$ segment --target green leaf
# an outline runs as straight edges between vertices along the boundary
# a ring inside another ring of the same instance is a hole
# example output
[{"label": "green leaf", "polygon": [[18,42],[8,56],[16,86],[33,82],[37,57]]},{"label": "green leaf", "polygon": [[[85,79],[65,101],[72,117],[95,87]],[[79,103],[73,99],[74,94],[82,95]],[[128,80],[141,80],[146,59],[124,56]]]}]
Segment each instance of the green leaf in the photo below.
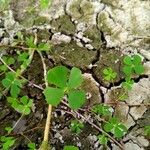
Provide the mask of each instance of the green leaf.
[{"label": "green leaf", "polygon": [[34,43],[34,38],[32,36],[28,38],[27,37],[25,42],[29,48],[36,48],[36,45]]},{"label": "green leaf", "polygon": [[63,150],[79,150],[79,148],[74,146],[65,146]]},{"label": "green leaf", "polygon": [[128,76],[129,76],[133,73],[132,69],[133,71],[132,66],[124,66],[123,68],[123,72]]},{"label": "green leaf", "polygon": [[58,87],[66,87],[67,86],[67,82],[68,78],[69,69],[65,68],[67,67],[62,66],[58,66],[56,67],[55,67],[49,70],[47,76],[48,82],[57,86]]},{"label": "green leaf", "polygon": [[131,78],[126,78],[124,83],[123,81],[122,84],[123,88],[130,90],[132,89],[132,85],[134,84],[134,80],[130,79]]},{"label": "green leaf", "polygon": [[143,65],[136,65],[134,68],[136,74],[140,75],[141,74],[144,72],[144,68]]},{"label": "green leaf", "polygon": [[27,57],[28,59],[29,54],[26,52],[22,52],[24,53],[20,53],[18,57],[18,61],[22,62],[26,61]]},{"label": "green leaf", "polygon": [[127,131],[127,129],[124,125],[120,124],[119,124],[115,126],[114,131],[114,135],[116,138],[120,138],[124,136]]},{"label": "green leaf", "polygon": [[110,68],[106,68],[103,70],[104,78],[105,80],[110,81],[114,80],[117,76],[117,73],[112,70],[112,68],[108,67]]},{"label": "green leaf", "polygon": [[72,120],[71,123],[70,128],[72,132],[73,132],[78,134],[82,131],[80,130],[84,128],[84,124],[80,122],[77,120]]},{"label": "green leaf", "polygon": [[81,70],[75,67],[74,66],[71,70],[71,72],[69,78],[68,86],[70,89],[79,87],[81,84],[83,80]]},{"label": "green leaf", "polygon": [[85,92],[81,90],[74,90],[76,91],[72,91],[68,93],[68,98],[69,106],[73,109],[77,109],[81,107],[85,102],[86,96]]},{"label": "green leaf", "polygon": [[35,150],[36,148],[36,147],[35,143],[31,143],[33,142],[29,143],[27,144],[29,145],[27,145],[29,149],[30,150]]},{"label": "green leaf", "polygon": [[100,144],[105,145],[107,145],[108,139],[105,135],[99,135],[98,137]]},{"label": "green leaf", "polygon": [[142,61],[140,56],[138,55],[133,55],[132,60],[133,58],[133,63],[134,65],[138,65],[141,64]]},{"label": "green leaf", "polygon": [[64,95],[64,91],[62,89],[56,88],[47,87],[44,91],[44,94],[46,98],[47,103],[53,105],[53,106],[57,106],[60,102]]},{"label": "green leaf", "polygon": [[38,50],[41,51],[49,51],[51,47],[50,44],[46,43],[40,43],[38,46]]},{"label": "green leaf", "polygon": [[132,60],[130,56],[125,56],[123,60],[124,64],[129,65],[129,66],[132,65]]},{"label": "green leaf", "polygon": [[9,135],[13,129],[12,127],[5,127],[5,131],[6,130]]},{"label": "green leaf", "polygon": [[113,124],[112,124],[108,122],[108,124],[107,122],[104,126],[104,130],[107,132],[112,132],[110,131],[114,128]]}]

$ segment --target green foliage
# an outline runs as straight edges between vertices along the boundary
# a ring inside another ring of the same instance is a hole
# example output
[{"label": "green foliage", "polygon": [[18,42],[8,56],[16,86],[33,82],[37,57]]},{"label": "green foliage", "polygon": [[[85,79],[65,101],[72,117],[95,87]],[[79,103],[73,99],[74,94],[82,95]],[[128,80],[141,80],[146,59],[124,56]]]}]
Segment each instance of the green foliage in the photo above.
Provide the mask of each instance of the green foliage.
[{"label": "green foliage", "polygon": [[110,68],[106,68],[103,70],[104,78],[104,79],[108,81],[112,81],[117,77],[117,73],[116,72],[111,69],[113,68],[108,67]]},{"label": "green foliage", "polygon": [[8,101],[15,110],[20,113],[24,115],[27,115],[31,113],[31,107],[33,106],[33,102],[30,98],[29,100],[27,96],[22,96],[24,97],[20,98],[20,100],[16,99],[17,98],[8,97]]},{"label": "green foliage", "polygon": [[[49,83],[55,85],[55,87],[48,87],[44,90],[44,94],[48,103],[54,106],[57,106],[60,102],[64,95],[67,95],[70,107],[73,109],[77,109],[81,107],[84,103],[86,98],[85,92],[82,90],[80,90],[78,89],[81,84],[83,80],[81,71],[77,68],[73,67],[70,72],[70,70],[63,66],[58,66],[49,70],[47,74],[47,79]],[[70,75],[68,74],[70,73]]]},{"label": "green foliage", "polygon": [[15,142],[15,139],[12,137],[2,136],[1,135],[0,140],[2,144],[2,150],[10,150],[11,148],[11,146],[13,146]]},{"label": "green foliage", "polygon": [[20,92],[20,88],[22,87],[22,81],[18,79],[17,78],[15,73],[13,72],[8,72],[6,75],[5,79],[2,80],[2,83],[5,88],[8,89],[10,88],[10,93],[13,98],[17,98]]},{"label": "green foliage", "polygon": [[[3,56],[2,58],[5,63],[9,66],[15,63],[15,59],[11,57],[9,57]],[[8,72],[8,69],[6,65],[2,64],[0,66],[0,72],[4,72],[4,74],[7,70]]]},{"label": "green foliage", "polygon": [[131,90],[132,88],[133,83],[134,85],[134,80],[133,80],[129,78],[125,78],[125,82],[122,82],[122,85],[124,89]]},{"label": "green foliage", "polygon": [[113,134],[115,134],[113,135],[117,138],[120,138],[126,134],[127,133],[127,129],[123,124],[119,122],[119,120],[113,117],[114,118],[111,118],[108,122],[104,124],[104,130],[107,132],[111,132]]},{"label": "green foliage", "polygon": [[27,37],[25,42],[26,44],[29,48],[36,49],[38,51],[49,51],[51,47],[50,48],[50,44],[46,43],[40,43],[39,45],[35,45],[34,42],[34,38],[32,36],[28,38]]},{"label": "green foliage", "polygon": [[7,134],[10,134],[13,129],[12,127],[5,127],[5,129],[7,132]]},{"label": "green foliage", "polygon": [[143,68],[141,57],[137,55],[133,55],[132,57],[128,56],[125,56],[123,60],[124,65],[123,69],[123,73],[124,71],[125,75],[130,76],[134,73],[138,74],[139,75],[143,73],[144,71],[144,66]]},{"label": "green foliage", "polygon": [[79,150],[79,148],[74,146],[65,146],[63,150]]},{"label": "green foliage", "polygon": [[29,143],[28,143],[27,147],[28,145],[28,150],[36,150],[36,146],[35,143],[31,143],[33,142]]},{"label": "green foliage", "polygon": [[79,134],[84,127],[84,124],[80,122],[77,120],[72,120],[71,123],[70,128],[72,132]]},{"label": "green foliage", "polygon": [[105,145],[107,145],[108,140],[108,136],[107,138],[103,133],[102,135],[98,135],[98,137],[100,144]]},{"label": "green foliage", "polygon": [[144,133],[146,136],[150,136],[150,125],[146,126],[144,128]]},{"label": "green foliage", "polygon": [[96,104],[98,105],[93,106],[92,111],[98,115],[106,116],[110,116],[112,112],[111,111],[111,107],[110,107],[106,105],[100,104]]}]

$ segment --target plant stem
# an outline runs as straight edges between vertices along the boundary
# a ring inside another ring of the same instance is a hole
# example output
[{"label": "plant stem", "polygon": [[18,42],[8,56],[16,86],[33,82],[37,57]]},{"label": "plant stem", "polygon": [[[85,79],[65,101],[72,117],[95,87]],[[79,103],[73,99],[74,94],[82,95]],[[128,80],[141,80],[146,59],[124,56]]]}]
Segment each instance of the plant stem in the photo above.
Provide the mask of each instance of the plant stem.
[{"label": "plant stem", "polygon": [[[49,105],[48,108],[47,118],[46,121],[44,133],[44,136],[42,144],[40,148],[40,150],[48,150],[49,148],[48,144],[49,134],[50,127],[51,123],[52,109],[52,105]],[[41,52],[38,51],[39,55],[40,55],[43,66],[44,74],[44,78],[46,87],[48,87],[47,74],[46,65],[44,61],[44,59],[41,53]]]}]

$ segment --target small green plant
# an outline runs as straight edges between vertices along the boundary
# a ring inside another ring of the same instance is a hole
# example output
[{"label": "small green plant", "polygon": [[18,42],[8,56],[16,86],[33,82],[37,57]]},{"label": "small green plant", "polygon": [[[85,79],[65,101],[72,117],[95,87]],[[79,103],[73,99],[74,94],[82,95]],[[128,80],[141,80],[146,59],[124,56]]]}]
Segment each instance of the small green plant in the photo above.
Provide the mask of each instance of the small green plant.
[{"label": "small green plant", "polygon": [[44,9],[48,8],[51,2],[51,0],[40,0],[40,6],[43,10]]},{"label": "small green plant", "polygon": [[107,122],[103,125],[105,126],[103,126],[105,131],[107,132],[111,132],[113,134],[115,134],[113,135],[117,138],[120,138],[124,136],[127,132],[127,129],[122,123],[121,124],[117,118],[114,117],[112,118]]},{"label": "small green plant", "polygon": [[108,141],[108,137],[103,134],[102,135],[98,135],[98,139],[100,143],[100,144],[105,145],[107,145]]},{"label": "small green plant", "polygon": [[113,68],[107,67],[109,68],[105,68],[103,71],[104,77],[104,79],[108,81],[112,81],[117,77],[117,73],[116,72],[111,69]]},{"label": "small green plant", "polygon": [[144,66],[143,68],[141,57],[138,55],[132,55],[134,56],[129,57],[131,56],[125,56],[123,60],[124,65],[123,69],[123,73],[124,72],[126,76],[130,76],[134,73],[139,75],[143,73],[144,71]]},{"label": "small green plant", "polygon": [[[79,89],[80,86],[83,80],[81,71],[78,68],[74,67],[70,70],[63,66],[58,66],[51,69],[49,70],[47,75],[47,79],[50,84],[55,85],[55,87],[46,87],[45,91],[44,89],[44,94],[46,98],[46,101],[53,106],[57,106],[65,95],[67,95],[69,106],[73,109],[77,109],[81,107],[84,103],[86,98],[86,95],[84,91]],[[69,73],[70,71],[70,75]]]},{"label": "small green plant", "polygon": [[112,110],[110,106],[105,105],[101,104],[96,104],[98,105],[93,106],[92,111],[98,115],[107,116],[111,116],[112,112]]},{"label": "small green plant", "polygon": [[10,150],[13,145],[14,145],[15,141],[14,137],[5,136],[1,136],[0,139],[0,140],[2,144],[2,148],[1,146],[2,150]]},{"label": "small green plant", "polygon": [[71,123],[70,128],[72,132],[79,134],[84,127],[84,124],[80,122],[77,120],[72,120]]},{"label": "small green plant", "polygon": [[33,106],[33,102],[30,98],[29,100],[27,96],[24,96],[19,99],[21,100],[15,99],[17,98],[8,97],[8,101],[15,110],[20,113],[24,115],[27,115],[31,113],[31,107]]},{"label": "small green plant", "polygon": [[63,150],[79,150],[79,148],[74,146],[65,146]]}]

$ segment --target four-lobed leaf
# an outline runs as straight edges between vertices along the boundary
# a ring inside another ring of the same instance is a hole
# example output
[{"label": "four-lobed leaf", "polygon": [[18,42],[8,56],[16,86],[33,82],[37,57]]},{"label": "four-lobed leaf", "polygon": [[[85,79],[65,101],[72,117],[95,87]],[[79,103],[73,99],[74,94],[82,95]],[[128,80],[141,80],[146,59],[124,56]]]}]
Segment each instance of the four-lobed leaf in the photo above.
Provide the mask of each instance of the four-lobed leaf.
[{"label": "four-lobed leaf", "polygon": [[72,120],[71,123],[70,128],[72,132],[79,134],[84,127],[84,124],[83,123],[78,121],[79,120]]},{"label": "four-lobed leaf", "polygon": [[107,145],[108,140],[108,136],[107,138],[103,133],[102,135],[98,135],[98,137],[100,144],[105,145]]}]

